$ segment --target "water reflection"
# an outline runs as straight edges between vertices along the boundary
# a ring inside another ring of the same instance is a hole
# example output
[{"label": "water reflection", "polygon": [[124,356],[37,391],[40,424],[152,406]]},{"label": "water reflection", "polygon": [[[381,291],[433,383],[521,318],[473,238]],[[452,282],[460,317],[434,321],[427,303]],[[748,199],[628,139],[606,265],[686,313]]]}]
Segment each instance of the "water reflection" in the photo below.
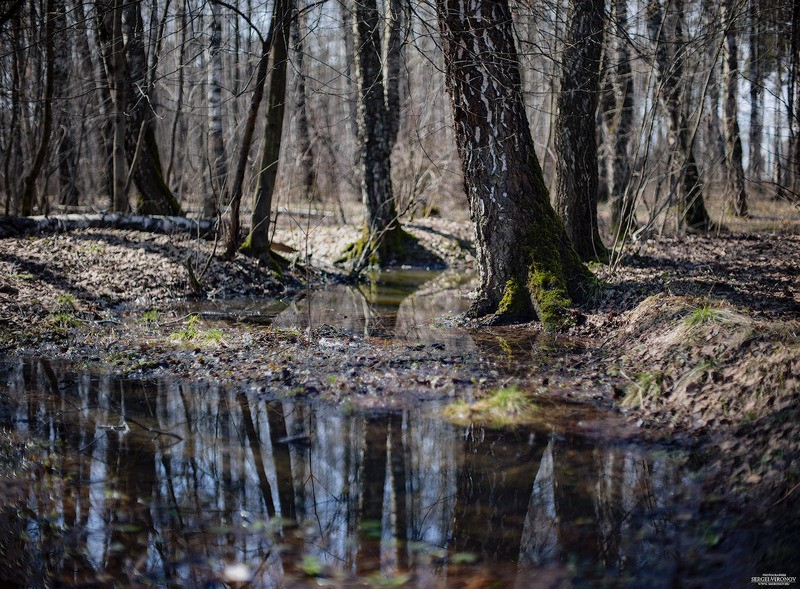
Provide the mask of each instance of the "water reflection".
[{"label": "water reflection", "polygon": [[453,343],[460,336],[436,324],[444,317],[453,317],[466,311],[469,305],[461,287],[468,278],[461,273],[445,273],[427,270],[396,270],[373,274],[369,281],[355,285],[336,285],[317,292],[309,292],[303,300],[292,304],[275,318],[274,324],[279,327],[316,327],[328,325],[364,336],[376,336],[417,343]]},{"label": "water reflection", "polygon": [[47,467],[31,470],[31,482],[16,494],[3,490],[11,502],[0,511],[0,554],[0,580],[28,586],[144,583],[154,586],[207,587],[231,579],[233,563],[243,564],[256,587],[314,584],[308,574],[321,575],[345,584],[379,575],[404,579],[413,587],[456,587],[481,579],[505,587],[545,586],[560,579],[614,585],[671,586],[685,557],[686,521],[698,512],[695,491],[676,458],[629,445],[602,445],[559,429],[503,431],[450,425],[437,419],[435,403],[404,412],[348,415],[331,406],[265,399],[214,385],[106,378],[64,371],[43,361],[2,363],[0,426],[36,441],[36,451]]}]

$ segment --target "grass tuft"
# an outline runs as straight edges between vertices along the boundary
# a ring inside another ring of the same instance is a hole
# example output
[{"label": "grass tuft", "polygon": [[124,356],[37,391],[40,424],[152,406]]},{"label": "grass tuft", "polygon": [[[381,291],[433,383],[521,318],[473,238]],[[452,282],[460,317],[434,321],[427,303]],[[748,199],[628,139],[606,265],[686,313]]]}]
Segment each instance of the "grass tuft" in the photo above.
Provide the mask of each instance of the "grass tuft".
[{"label": "grass tuft", "polygon": [[531,422],[538,417],[538,408],[525,393],[514,384],[497,390],[484,399],[471,403],[460,400],[448,405],[443,411],[444,417],[458,424],[464,425],[473,422],[478,422],[491,427],[511,427]]}]

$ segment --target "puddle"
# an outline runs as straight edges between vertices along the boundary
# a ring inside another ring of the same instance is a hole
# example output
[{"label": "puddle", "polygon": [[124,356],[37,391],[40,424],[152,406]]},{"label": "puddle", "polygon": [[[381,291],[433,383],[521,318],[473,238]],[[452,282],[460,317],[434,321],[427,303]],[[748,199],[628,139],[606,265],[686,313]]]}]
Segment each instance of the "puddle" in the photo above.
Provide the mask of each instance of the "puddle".
[{"label": "puddle", "polygon": [[442,406],[432,401],[402,412],[351,414],[335,406],[288,400],[276,401],[220,386],[173,380],[133,380],[83,374],[43,361],[22,360],[0,362],[0,427],[31,441],[41,464],[22,476],[31,480],[11,490],[0,476],[0,491],[6,496],[0,514],[0,581],[17,581],[24,587],[138,585],[158,587],[223,587],[240,578],[255,587],[320,586],[507,587],[615,586],[668,587],[680,585],[700,540],[692,536],[691,520],[699,517],[699,491],[679,453],[579,435],[556,421],[546,427],[508,431],[450,425],[437,417]]},{"label": "puddle", "polygon": [[472,277],[461,273],[414,269],[391,269],[369,275],[366,282],[353,285],[333,284],[322,289],[307,291],[299,301],[289,303],[249,299],[192,302],[180,307],[181,312],[199,314],[204,320],[226,322],[244,322],[274,325],[279,328],[303,330],[325,326],[359,335],[418,342],[431,339],[432,332],[445,332],[447,322],[468,310],[470,302],[464,295],[463,287]]}]

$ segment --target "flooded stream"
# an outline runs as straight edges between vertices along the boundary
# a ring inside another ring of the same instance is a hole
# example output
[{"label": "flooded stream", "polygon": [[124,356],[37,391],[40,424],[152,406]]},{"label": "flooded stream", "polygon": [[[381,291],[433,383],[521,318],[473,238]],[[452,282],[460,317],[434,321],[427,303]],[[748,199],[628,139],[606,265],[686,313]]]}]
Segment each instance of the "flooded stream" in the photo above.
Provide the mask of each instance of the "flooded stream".
[{"label": "flooded stream", "polygon": [[[432,587],[543,587],[596,586],[672,587],[680,584],[703,542],[699,490],[679,452],[633,444],[614,435],[581,434],[580,421],[611,419],[595,408],[553,407],[545,424],[508,430],[454,425],[439,417],[445,400],[424,401],[401,411],[362,412],[305,398],[280,398],[237,387],[169,378],[151,379],[106,376],[39,359],[11,359],[0,362],[0,427],[29,440],[38,466],[17,465],[21,480],[0,479],[5,502],[0,509],[0,579],[11,586],[294,587],[317,586]],[[227,321],[259,316],[281,326],[327,325],[356,332],[450,346],[476,345],[467,335],[430,324],[429,317],[462,311],[466,301],[420,298],[423,315],[409,311],[416,285],[397,287],[391,291],[347,291],[345,304],[334,290],[312,296],[310,304],[265,308],[239,306]]]}]

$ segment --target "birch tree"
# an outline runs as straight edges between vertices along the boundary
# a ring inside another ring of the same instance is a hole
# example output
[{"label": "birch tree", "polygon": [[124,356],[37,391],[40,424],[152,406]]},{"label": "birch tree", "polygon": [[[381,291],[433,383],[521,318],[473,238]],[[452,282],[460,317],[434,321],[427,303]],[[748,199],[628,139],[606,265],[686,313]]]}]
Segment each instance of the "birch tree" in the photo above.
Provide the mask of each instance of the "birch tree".
[{"label": "birch tree", "polygon": [[208,91],[209,131],[211,183],[212,190],[203,198],[203,218],[214,218],[217,214],[217,194],[223,193],[227,176],[227,163],[223,131],[222,92],[222,79],[223,73],[221,43],[222,31],[220,9],[216,2],[210,2],[211,20],[210,24],[211,32],[208,49]]},{"label": "birch tree", "polygon": [[471,309],[471,315],[478,317],[491,315],[494,322],[538,318],[547,329],[557,329],[568,321],[567,307],[582,296],[590,274],[575,251],[563,225],[551,205],[533,142],[522,98],[518,57],[513,36],[511,14],[507,0],[437,0],[448,91],[451,98],[455,132],[472,219],[476,229],[478,266],[481,283],[478,296]]}]

